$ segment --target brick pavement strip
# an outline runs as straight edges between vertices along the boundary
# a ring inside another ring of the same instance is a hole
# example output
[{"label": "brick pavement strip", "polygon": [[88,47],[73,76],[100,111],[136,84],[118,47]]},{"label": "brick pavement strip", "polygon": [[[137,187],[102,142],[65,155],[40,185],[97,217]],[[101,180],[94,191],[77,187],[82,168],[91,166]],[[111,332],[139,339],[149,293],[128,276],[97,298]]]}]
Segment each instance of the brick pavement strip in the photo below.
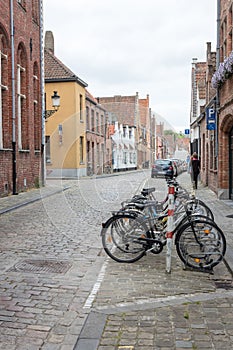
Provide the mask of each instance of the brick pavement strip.
[{"label": "brick pavement strip", "polygon": [[[233,318],[232,314],[233,298],[232,292],[230,297],[226,298],[223,297],[217,301],[213,300],[184,303],[178,306],[168,306],[146,309],[142,311],[130,311],[106,316],[105,326],[98,346],[98,350],[109,349],[118,349],[129,346],[136,350],[140,349],[185,349],[189,348],[194,349],[223,349],[231,350],[233,343],[233,333],[232,324]],[[211,308],[216,315],[217,313],[217,319],[213,319],[213,314],[206,311]],[[81,347],[77,346],[78,350],[85,349],[82,342]],[[91,338],[85,338],[87,342]],[[226,309],[228,310],[226,315]]]},{"label": "brick pavement strip", "polygon": [[[129,346],[135,350],[146,349],[150,350],[169,349],[217,349],[220,337],[225,349],[229,350],[233,348],[232,326],[233,316],[232,310],[233,302],[233,290],[227,291],[223,289],[218,290],[215,285],[215,279],[231,280],[231,275],[223,263],[218,266],[214,275],[184,270],[174,254],[172,274],[168,276],[164,270],[165,256],[161,254],[157,256],[149,255],[137,263],[126,265],[116,263],[110,260],[104,280],[98,293],[91,313],[87,320],[89,332],[95,328],[97,323],[101,319],[98,332],[91,340],[89,335],[85,333],[85,325],[76,345],[75,350],[85,350],[88,344],[92,350],[99,350],[118,349]],[[190,286],[190,277],[193,282]],[[98,345],[95,344],[100,339]],[[92,319],[89,318],[92,314]]]}]

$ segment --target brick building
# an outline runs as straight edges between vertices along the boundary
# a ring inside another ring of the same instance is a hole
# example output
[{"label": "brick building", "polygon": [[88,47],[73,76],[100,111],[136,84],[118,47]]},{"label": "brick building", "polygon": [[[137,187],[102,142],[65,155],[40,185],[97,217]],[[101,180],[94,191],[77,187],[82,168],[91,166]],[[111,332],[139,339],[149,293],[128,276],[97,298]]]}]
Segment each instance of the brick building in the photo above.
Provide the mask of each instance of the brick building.
[{"label": "brick building", "polygon": [[217,88],[217,103],[219,107],[218,124],[218,137],[217,141],[218,149],[218,186],[217,191],[219,198],[226,199],[233,199],[233,42],[232,38],[233,32],[233,0],[220,0],[220,17],[219,40],[220,48],[219,53],[219,58],[220,64],[217,68],[219,72],[223,71],[223,74]]},{"label": "brick building", "polygon": [[216,90],[212,86],[211,81],[214,73],[216,69],[216,52],[211,50],[211,43],[207,43],[206,60],[206,102],[205,109],[199,118],[200,132],[201,147],[200,151],[201,169],[201,179],[203,183],[208,186],[215,192],[217,188],[217,150],[215,146],[216,140],[216,131],[212,126],[207,123],[207,110],[216,110]]},{"label": "brick building", "polygon": [[42,107],[41,98],[41,65],[40,61],[41,43],[41,32],[40,27],[41,15],[41,1],[37,0],[30,1],[20,0],[1,1],[0,12],[0,84],[1,84],[0,95],[0,196],[11,194],[15,194],[38,185],[40,180],[41,152]]},{"label": "brick building", "polygon": [[[211,50],[211,43],[207,42],[206,58],[206,62],[201,62],[201,75],[199,71],[196,77],[196,71],[198,71],[199,61],[192,64],[192,79],[196,78],[196,82],[192,81],[192,96],[191,121],[192,121],[191,128],[191,153],[197,152],[201,161],[201,179],[202,183],[209,186],[212,190],[216,191],[217,185],[217,160],[215,144],[216,132],[213,127],[207,124],[207,110],[215,110],[216,106],[216,90],[213,88],[211,83],[213,75],[216,69],[216,52]],[[200,86],[200,96],[202,96],[202,101],[201,106],[198,98],[199,93],[196,94],[196,101],[194,97],[195,95],[194,89],[198,90]]]},{"label": "brick building", "polygon": [[147,95],[145,99],[140,99],[137,92],[134,96],[123,96],[119,95],[111,97],[98,97],[97,99],[100,104],[106,109],[109,114],[111,119],[113,119],[124,126],[135,127],[135,140],[137,148],[137,167],[140,168],[148,166],[150,162],[151,158],[151,116],[151,112],[149,106],[149,95]]},{"label": "brick building", "polygon": [[[203,65],[203,77],[205,84],[205,103],[201,109],[197,110],[198,96],[194,94],[197,90],[197,80],[192,79],[192,97],[195,97],[192,101],[191,128],[196,130],[196,143],[192,143],[192,150],[197,151],[201,157],[201,179],[204,184],[209,186],[218,196],[219,199],[233,199],[233,42],[232,38],[233,32],[233,0],[217,0],[217,39],[218,37],[216,53],[211,51],[211,44],[207,42],[207,52],[206,61]],[[193,79],[198,63],[194,63],[192,70],[192,77]],[[192,120],[192,116],[196,112],[194,120]]]},{"label": "brick building", "polygon": [[112,158],[111,153],[111,149],[108,145],[106,137],[106,122],[107,114],[105,110],[91,94],[86,88],[86,138],[87,146],[86,144],[87,160],[87,175],[97,174],[101,174],[107,169],[105,169],[108,164],[109,157]]},{"label": "brick building", "polygon": [[197,62],[197,59],[193,59],[192,65],[191,80],[191,102],[190,125],[190,149],[191,153],[195,152],[198,153],[199,157],[201,156],[201,149],[199,141],[200,141],[200,125],[199,121],[201,116],[205,109],[206,99],[206,62]]},{"label": "brick building", "polygon": [[[210,92],[208,104],[206,106],[206,112],[210,107],[215,113],[215,129],[210,128],[205,134],[205,142],[203,142],[204,159],[202,160],[203,174],[203,180],[211,189],[215,191],[220,199],[233,199],[233,43],[232,39],[233,29],[233,0],[217,0],[218,8],[218,25],[217,32],[218,42],[216,54],[216,61],[215,72],[212,76],[212,86],[215,90],[215,95],[209,87]],[[208,112],[206,116],[208,119]],[[208,122],[207,127],[208,130]]]}]

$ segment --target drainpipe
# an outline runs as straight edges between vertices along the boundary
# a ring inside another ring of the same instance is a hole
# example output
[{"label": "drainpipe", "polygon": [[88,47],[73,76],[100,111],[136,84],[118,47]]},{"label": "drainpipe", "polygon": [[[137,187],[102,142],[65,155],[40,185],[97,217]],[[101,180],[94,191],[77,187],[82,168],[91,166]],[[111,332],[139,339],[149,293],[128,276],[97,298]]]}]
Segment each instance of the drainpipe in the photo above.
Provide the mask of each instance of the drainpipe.
[{"label": "drainpipe", "polygon": [[45,117],[44,119],[45,111],[45,105],[44,94],[45,96],[44,87],[44,56],[43,35],[43,0],[40,0],[39,4],[40,8],[39,10],[40,16],[40,69],[41,75],[40,73],[41,78],[40,82],[41,86],[41,111],[42,109],[41,118],[42,127],[41,144],[41,185],[45,187],[45,177],[46,179],[45,173],[46,169],[45,164],[45,155],[46,157],[45,150]]},{"label": "drainpipe", "polygon": [[[191,79],[192,87],[191,104],[190,123],[192,124],[194,120],[198,119],[197,118],[197,93],[196,74],[196,66],[198,59],[196,58],[192,58],[192,72]],[[190,129],[190,150],[191,154],[195,151],[196,151],[193,145],[195,143],[193,143],[195,135],[194,132],[195,124],[192,129],[193,133],[191,138],[191,126]]]},{"label": "drainpipe", "polygon": [[197,124],[198,128],[198,159],[200,159],[201,155],[201,134],[200,127],[201,123],[200,120]]},{"label": "drainpipe", "polygon": [[[220,24],[221,6],[221,0],[217,0],[217,29],[216,56],[216,70],[218,70],[220,62]],[[218,137],[219,131],[218,133],[219,119],[218,117],[220,105],[219,96],[219,89],[217,86],[216,95],[216,133],[215,152],[216,156],[218,156]]]},{"label": "drainpipe", "polygon": [[16,131],[15,122],[16,118],[15,105],[15,60],[14,39],[14,17],[13,10],[14,12],[13,4],[13,0],[10,0],[10,25],[11,47],[11,68],[12,76],[11,74],[12,92],[12,173],[13,191],[13,195],[17,195],[16,184],[17,177],[16,164]]}]

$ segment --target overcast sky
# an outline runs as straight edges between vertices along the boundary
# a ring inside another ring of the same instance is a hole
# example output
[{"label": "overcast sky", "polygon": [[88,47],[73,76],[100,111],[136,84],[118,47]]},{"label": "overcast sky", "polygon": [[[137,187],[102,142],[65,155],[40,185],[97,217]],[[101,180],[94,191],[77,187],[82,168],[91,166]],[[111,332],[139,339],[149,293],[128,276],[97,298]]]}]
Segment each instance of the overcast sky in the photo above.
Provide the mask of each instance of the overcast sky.
[{"label": "overcast sky", "polygon": [[44,30],[50,30],[54,33],[55,45],[55,55],[77,75],[88,84],[87,88],[94,97],[121,95],[134,95],[138,92],[140,98],[145,98],[149,93],[151,109],[163,117],[178,131],[189,128],[189,120],[191,97],[191,66],[192,58],[196,57],[200,61],[206,61],[206,42],[212,42],[212,51],[216,51],[216,24],[217,0],[71,0],[44,0]]}]

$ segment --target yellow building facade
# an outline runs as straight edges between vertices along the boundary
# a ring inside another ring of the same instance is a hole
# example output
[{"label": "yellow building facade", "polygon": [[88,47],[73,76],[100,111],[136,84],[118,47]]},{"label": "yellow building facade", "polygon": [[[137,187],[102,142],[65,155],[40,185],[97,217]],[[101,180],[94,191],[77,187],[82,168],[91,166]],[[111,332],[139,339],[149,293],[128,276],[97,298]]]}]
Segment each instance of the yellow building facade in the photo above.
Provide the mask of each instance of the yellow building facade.
[{"label": "yellow building facade", "polygon": [[87,167],[86,160],[86,122],[85,87],[88,85],[78,77],[71,71],[59,60],[54,55],[53,50],[45,48],[45,109],[48,111],[53,109],[51,97],[55,90],[60,97],[60,106],[57,112],[46,118],[45,125],[45,143],[46,167],[47,177],[76,177],[85,176]]}]

